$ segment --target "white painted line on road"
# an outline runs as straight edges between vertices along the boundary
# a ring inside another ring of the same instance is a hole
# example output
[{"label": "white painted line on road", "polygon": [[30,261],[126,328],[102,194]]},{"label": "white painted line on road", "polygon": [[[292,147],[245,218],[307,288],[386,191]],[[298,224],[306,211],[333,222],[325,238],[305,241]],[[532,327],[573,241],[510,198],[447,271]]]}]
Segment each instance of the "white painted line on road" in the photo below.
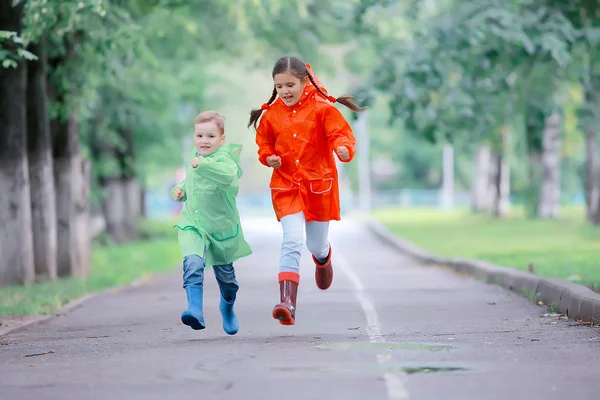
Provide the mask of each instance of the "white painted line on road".
[{"label": "white painted line on road", "polygon": [[[346,261],[345,258],[338,253],[333,255],[333,264],[335,269],[341,270],[352,283],[355,289],[355,295],[362,308],[367,320],[367,325],[366,329],[370,343],[383,343],[384,339],[382,334],[378,315],[374,305],[364,292],[364,286],[359,278]],[[409,399],[409,394],[403,382],[403,378],[406,374],[385,372],[383,376],[385,383],[389,400]],[[377,354],[377,360],[380,365],[390,361],[391,356],[383,354]]]}]

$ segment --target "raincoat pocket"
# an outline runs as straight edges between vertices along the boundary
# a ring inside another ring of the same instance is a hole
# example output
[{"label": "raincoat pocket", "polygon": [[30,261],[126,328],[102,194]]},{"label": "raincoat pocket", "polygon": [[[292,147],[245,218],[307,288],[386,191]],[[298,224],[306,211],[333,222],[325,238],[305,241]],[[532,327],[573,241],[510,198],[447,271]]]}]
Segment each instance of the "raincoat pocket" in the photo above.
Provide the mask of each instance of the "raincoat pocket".
[{"label": "raincoat pocket", "polygon": [[333,186],[333,178],[327,178],[323,179],[310,181],[310,189],[311,193],[316,194],[322,194],[330,192]]},{"label": "raincoat pocket", "polygon": [[211,254],[210,261],[212,265],[222,265],[233,261],[237,252],[245,243],[239,224],[237,224],[210,234],[211,242]]},{"label": "raincoat pocket", "polygon": [[269,185],[271,190],[278,191],[284,191],[292,189],[294,185],[292,181],[289,181],[280,177],[273,175],[273,176]]},{"label": "raincoat pocket", "polygon": [[221,242],[229,240],[234,238],[238,236],[240,228],[239,224],[237,224],[233,226],[215,233],[210,233],[210,236],[215,240],[219,242]]}]

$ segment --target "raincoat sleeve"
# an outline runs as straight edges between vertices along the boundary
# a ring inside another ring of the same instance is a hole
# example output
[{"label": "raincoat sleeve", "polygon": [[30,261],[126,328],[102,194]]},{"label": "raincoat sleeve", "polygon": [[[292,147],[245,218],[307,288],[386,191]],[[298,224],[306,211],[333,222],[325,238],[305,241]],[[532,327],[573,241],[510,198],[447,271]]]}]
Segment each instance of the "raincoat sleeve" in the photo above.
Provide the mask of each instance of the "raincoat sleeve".
[{"label": "raincoat sleeve", "polygon": [[261,120],[257,129],[256,140],[258,147],[258,158],[261,163],[266,166],[269,166],[266,160],[267,157],[276,154],[275,149],[275,140],[271,125],[264,116]]},{"label": "raincoat sleeve", "polygon": [[173,197],[174,190],[178,188],[183,190],[184,191],[184,195],[183,196],[179,201],[181,202],[185,202],[187,199],[187,193],[185,189],[185,180],[179,183],[179,184],[172,188],[171,193],[171,197]]},{"label": "raincoat sleeve", "polygon": [[349,159],[341,162],[350,162],[354,157],[356,140],[351,128],[339,110],[333,106],[327,106],[322,109],[321,119],[323,128],[331,150],[335,152],[339,146],[345,146],[348,150],[350,155]]},{"label": "raincoat sleeve", "polygon": [[205,179],[211,180],[219,186],[226,187],[234,183],[238,176],[238,166],[235,161],[228,157],[214,157],[210,158],[206,157],[207,158],[201,158],[198,167],[193,170],[199,176]]}]

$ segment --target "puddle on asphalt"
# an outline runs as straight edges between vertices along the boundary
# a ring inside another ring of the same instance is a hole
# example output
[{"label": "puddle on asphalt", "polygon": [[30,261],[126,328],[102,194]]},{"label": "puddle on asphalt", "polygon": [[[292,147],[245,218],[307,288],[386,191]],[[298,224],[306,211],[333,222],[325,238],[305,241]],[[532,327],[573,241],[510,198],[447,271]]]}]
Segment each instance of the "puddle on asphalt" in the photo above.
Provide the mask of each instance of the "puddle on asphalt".
[{"label": "puddle on asphalt", "polygon": [[[412,374],[435,373],[445,373],[461,371],[468,371],[469,369],[458,366],[450,365],[436,365],[436,363],[423,365],[415,364],[396,364],[387,362],[382,365],[375,365],[371,364],[361,365],[327,366],[273,366],[269,368],[271,371],[286,372],[340,372],[344,373],[351,372],[398,373]],[[332,351],[374,351],[378,352],[389,351],[411,351],[438,352],[443,351],[448,352],[460,346],[453,344],[421,343],[417,342],[386,342],[382,343],[354,342],[339,342],[315,345],[312,348],[319,350]]]},{"label": "puddle on asphalt", "polygon": [[448,366],[443,367],[427,366],[420,366],[416,367],[400,367],[399,370],[407,374],[424,373],[447,372],[463,371],[467,371],[467,368]]},{"label": "puddle on asphalt", "polygon": [[375,350],[379,351],[384,350],[398,350],[421,351],[439,352],[440,351],[449,351],[459,347],[456,345],[440,344],[420,343],[398,342],[379,343],[351,342],[342,342],[342,343],[320,344],[322,345],[313,346],[313,348],[321,350],[336,350],[340,351],[361,350]]},{"label": "puddle on asphalt", "polygon": [[276,366],[268,368],[272,371],[285,372],[363,372],[365,371],[377,373],[402,372],[407,374],[430,373],[456,372],[459,371],[469,371],[465,368],[456,366],[437,366],[433,365],[415,366],[398,365],[376,366],[367,365],[369,366],[348,366],[342,367],[310,366],[300,366],[296,367],[288,366]]}]

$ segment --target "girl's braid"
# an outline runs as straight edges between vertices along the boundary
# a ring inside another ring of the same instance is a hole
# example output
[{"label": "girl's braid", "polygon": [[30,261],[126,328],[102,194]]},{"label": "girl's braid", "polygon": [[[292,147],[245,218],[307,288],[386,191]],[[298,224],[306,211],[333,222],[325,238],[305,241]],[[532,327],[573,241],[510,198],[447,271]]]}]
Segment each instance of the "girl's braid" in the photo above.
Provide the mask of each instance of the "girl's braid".
[{"label": "girl's braid", "polygon": [[315,82],[311,74],[307,72],[307,75],[311,83],[324,98],[328,98],[328,95],[322,91],[319,87]]},{"label": "girl's braid", "polygon": [[277,91],[274,84],[272,94],[270,98],[267,102],[268,106],[269,105],[276,99],[277,95]]},{"label": "girl's braid", "polygon": [[267,109],[270,104],[275,100],[277,96],[277,92],[274,84],[272,94],[270,98],[267,103],[263,104],[260,109],[253,109],[250,113],[250,118],[247,127],[254,125],[255,130],[256,129],[258,120],[262,114],[263,111]]}]

